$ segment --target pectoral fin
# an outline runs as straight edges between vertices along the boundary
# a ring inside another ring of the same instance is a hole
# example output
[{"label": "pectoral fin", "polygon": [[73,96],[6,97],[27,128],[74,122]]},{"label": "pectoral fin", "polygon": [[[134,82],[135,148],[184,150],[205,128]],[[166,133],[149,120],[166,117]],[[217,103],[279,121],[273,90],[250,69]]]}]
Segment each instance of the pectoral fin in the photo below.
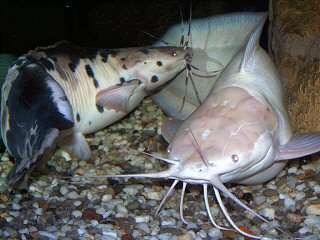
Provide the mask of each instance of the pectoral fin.
[{"label": "pectoral fin", "polygon": [[312,154],[317,152],[320,151],[320,132],[312,132],[314,133],[300,134],[299,134],[295,136],[286,144],[279,147],[279,152],[276,160],[285,160],[297,158]]},{"label": "pectoral fin", "polygon": [[98,93],[96,97],[96,103],[98,106],[116,110],[116,111],[129,112],[139,104],[146,95],[146,91],[144,89],[139,83],[139,81],[133,81],[129,82],[126,82],[121,85],[116,85],[103,90]]},{"label": "pectoral fin", "polygon": [[169,143],[171,142],[175,134],[183,122],[183,121],[173,118],[168,118],[170,117],[163,116],[162,121],[162,126],[161,130],[163,138]]},{"label": "pectoral fin", "polygon": [[90,159],[91,155],[91,151],[89,146],[87,142],[85,137],[80,133],[76,133],[71,136],[64,139],[58,144],[61,148],[68,152],[73,156],[77,158],[86,160]]}]

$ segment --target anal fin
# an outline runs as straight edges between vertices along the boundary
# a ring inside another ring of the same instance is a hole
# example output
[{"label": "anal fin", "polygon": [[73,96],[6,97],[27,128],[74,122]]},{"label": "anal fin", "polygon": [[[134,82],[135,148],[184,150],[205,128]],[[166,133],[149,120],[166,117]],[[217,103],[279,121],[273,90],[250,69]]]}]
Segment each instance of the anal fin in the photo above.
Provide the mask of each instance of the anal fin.
[{"label": "anal fin", "polygon": [[72,135],[68,137],[67,137],[60,141],[59,146],[64,150],[68,152],[73,156],[80,159],[86,160],[90,159],[91,155],[91,151],[86,139],[83,134],[79,133],[76,133]]},{"label": "anal fin", "polygon": [[285,160],[297,158],[312,154],[317,152],[320,151],[320,132],[314,132],[312,133],[301,134],[295,135],[287,144],[279,146],[279,152],[276,160]]}]

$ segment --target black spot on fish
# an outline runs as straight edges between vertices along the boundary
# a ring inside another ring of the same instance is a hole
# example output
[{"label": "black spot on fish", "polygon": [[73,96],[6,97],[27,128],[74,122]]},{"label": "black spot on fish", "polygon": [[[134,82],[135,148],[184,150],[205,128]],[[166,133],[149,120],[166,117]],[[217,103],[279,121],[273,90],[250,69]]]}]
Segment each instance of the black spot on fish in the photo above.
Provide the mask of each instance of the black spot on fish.
[{"label": "black spot on fish", "polygon": [[127,66],[124,64],[123,63],[122,67],[124,70],[128,70]]},{"label": "black spot on fish", "polygon": [[110,52],[111,57],[116,57],[119,52],[120,51],[114,50],[109,50]]},{"label": "black spot on fish", "polygon": [[81,114],[77,113],[76,118],[77,122],[80,122],[81,118],[80,119],[80,115]]},{"label": "black spot on fish", "polygon": [[94,74],[92,69],[90,65],[88,64],[84,66],[86,67],[85,68],[88,76],[92,78],[94,78]]},{"label": "black spot on fish", "polygon": [[163,64],[161,61],[157,61],[157,65],[160,66],[164,65]]},{"label": "black spot on fish", "polygon": [[50,58],[55,62],[57,62],[57,57],[53,56]]},{"label": "black spot on fish", "polygon": [[75,72],[77,66],[72,62],[71,61],[68,65],[68,66],[72,72]]},{"label": "black spot on fish", "polygon": [[93,122],[89,121],[89,125],[93,124],[91,123]]},{"label": "black spot on fish", "polygon": [[158,82],[159,79],[158,78],[155,74],[153,77],[152,75],[151,82],[154,83]]},{"label": "black spot on fish", "polygon": [[145,54],[148,54],[149,52],[150,51],[146,48],[141,48],[138,50]]},{"label": "black spot on fish", "polygon": [[125,82],[125,78],[123,77],[120,78],[120,83],[124,83]]},{"label": "black spot on fish", "polygon": [[99,112],[102,113],[104,112],[104,107],[100,106],[96,104],[96,107]]},{"label": "black spot on fish", "polygon": [[128,58],[127,57],[123,57],[119,60],[124,61]]},{"label": "black spot on fish", "polygon": [[53,63],[49,60],[45,58],[41,57],[39,60],[39,61],[48,71],[55,70],[55,67]]},{"label": "black spot on fish", "polygon": [[99,87],[99,83],[98,83],[97,79],[93,78],[93,82],[96,89],[97,88]]},{"label": "black spot on fish", "polygon": [[110,51],[106,50],[102,50],[101,48],[100,53],[100,54],[102,62],[107,62],[108,60],[108,56],[109,58]]}]

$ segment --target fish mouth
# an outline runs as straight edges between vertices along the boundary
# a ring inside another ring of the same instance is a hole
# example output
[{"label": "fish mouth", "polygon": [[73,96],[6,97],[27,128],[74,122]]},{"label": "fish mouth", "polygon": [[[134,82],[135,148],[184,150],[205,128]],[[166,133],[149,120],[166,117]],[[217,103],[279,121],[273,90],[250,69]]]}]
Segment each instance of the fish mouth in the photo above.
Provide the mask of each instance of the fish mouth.
[{"label": "fish mouth", "polygon": [[191,62],[193,55],[193,53],[191,49],[187,49],[187,52],[184,57],[184,60],[189,63]]}]

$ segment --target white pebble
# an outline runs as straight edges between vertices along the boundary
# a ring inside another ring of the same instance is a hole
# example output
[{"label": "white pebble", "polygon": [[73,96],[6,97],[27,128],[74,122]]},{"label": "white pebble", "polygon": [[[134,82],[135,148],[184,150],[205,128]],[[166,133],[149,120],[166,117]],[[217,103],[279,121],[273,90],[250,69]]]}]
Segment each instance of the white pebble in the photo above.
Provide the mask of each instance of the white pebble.
[{"label": "white pebble", "polygon": [[145,223],[140,223],[136,225],[136,228],[141,230],[147,234],[151,233],[150,232],[149,226]]},{"label": "white pebble", "polygon": [[39,231],[38,233],[42,236],[46,237],[50,239],[55,239],[53,240],[58,239],[58,236],[55,235],[51,233],[44,231]]},{"label": "white pebble", "polygon": [[222,233],[221,233],[220,229],[216,228],[213,228],[209,230],[208,233],[209,237],[217,239],[215,238],[219,238],[222,237]]},{"label": "white pebble", "polygon": [[160,192],[156,191],[152,191],[154,192],[147,192],[146,195],[148,199],[156,200],[158,201],[162,200],[162,196]]},{"label": "white pebble", "polygon": [[75,191],[73,191],[69,193],[68,196],[69,199],[75,199],[79,198],[79,194]]},{"label": "white pebble", "polygon": [[284,204],[287,209],[290,209],[291,207],[295,207],[296,202],[292,199],[292,198],[289,197],[285,198]]},{"label": "white pebble", "polygon": [[320,218],[318,216],[314,215],[310,215],[305,219],[304,223],[308,226],[320,226]]},{"label": "white pebble", "polygon": [[90,221],[91,225],[94,227],[95,227],[100,223],[96,220],[94,219]]},{"label": "white pebble", "polygon": [[102,200],[103,202],[107,202],[111,200],[113,196],[109,194],[105,194],[104,196],[103,194]]},{"label": "white pebble", "polygon": [[20,210],[21,208],[22,207],[18,204],[13,202],[12,205],[12,209],[15,210]]},{"label": "white pebble", "polygon": [[136,216],[135,219],[136,223],[145,223],[150,221],[150,216],[148,215],[144,215],[140,216]]},{"label": "white pebble", "polygon": [[87,232],[85,228],[78,228],[78,234],[81,235],[85,234]]},{"label": "white pebble", "polygon": [[19,232],[21,234],[29,234],[29,232],[28,228],[23,228],[25,229],[20,229]]},{"label": "white pebble", "polygon": [[176,219],[172,218],[166,218],[162,220],[161,224],[163,227],[168,226],[172,226],[176,225]]},{"label": "white pebble", "polygon": [[74,210],[73,212],[72,210],[72,215],[76,218],[78,218],[82,216],[82,212],[78,210]]},{"label": "white pebble", "polygon": [[304,184],[300,184],[295,187],[297,189],[295,190],[302,191],[305,189],[306,185],[303,183]]},{"label": "white pebble", "polygon": [[302,228],[298,230],[299,234],[303,234],[302,235],[309,233],[312,233],[312,230],[306,227],[302,227]]},{"label": "white pebble", "polygon": [[127,187],[123,188],[123,191],[128,195],[136,195],[138,193],[138,189],[134,187]]},{"label": "white pebble", "polygon": [[135,230],[132,232],[132,237],[136,239],[137,239],[141,238],[142,234],[139,232],[141,231]]},{"label": "white pebble", "polygon": [[197,234],[199,237],[203,239],[204,238],[207,236],[206,232],[204,230],[200,230]]},{"label": "white pebble", "polygon": [[306,196],[307,195],[303,192],[300,192],[296,194],[295,199],[297,201],[299,201],[305,198]]},{"label": "white pebble", "polygon": [[272,220],[275,218],[275,210],[272,208],[263,208],[261,211],[261,213],[263,216]]},{"label": "white pebble", "polygon": [[126,207],[122,204],[118,204],[120,205],[117,205],[117,209],[119,213],[128,213],[128,211]]},{"label": "white pebble", "polygon": [[76,201],[73,203],[76,207],[81,205],[83,203],[80,201]]},{"label": "white pebble", "polygon": [[42,215],[42,211],[43,212],[42,208],[38,208],[35,210],[35,214],[38,215]]},{"label": "white pebble", "polygon": [[102,232],[103,235],[107,235],[112,237],[117,238],[117,232],[115,230],[107,229],[103,229]]},{"label": "white pebble", "polygon": [[295,174],[297,171],[297,167],[293,166],[294,167],[291,167],[287,170],[288,174]]}]

